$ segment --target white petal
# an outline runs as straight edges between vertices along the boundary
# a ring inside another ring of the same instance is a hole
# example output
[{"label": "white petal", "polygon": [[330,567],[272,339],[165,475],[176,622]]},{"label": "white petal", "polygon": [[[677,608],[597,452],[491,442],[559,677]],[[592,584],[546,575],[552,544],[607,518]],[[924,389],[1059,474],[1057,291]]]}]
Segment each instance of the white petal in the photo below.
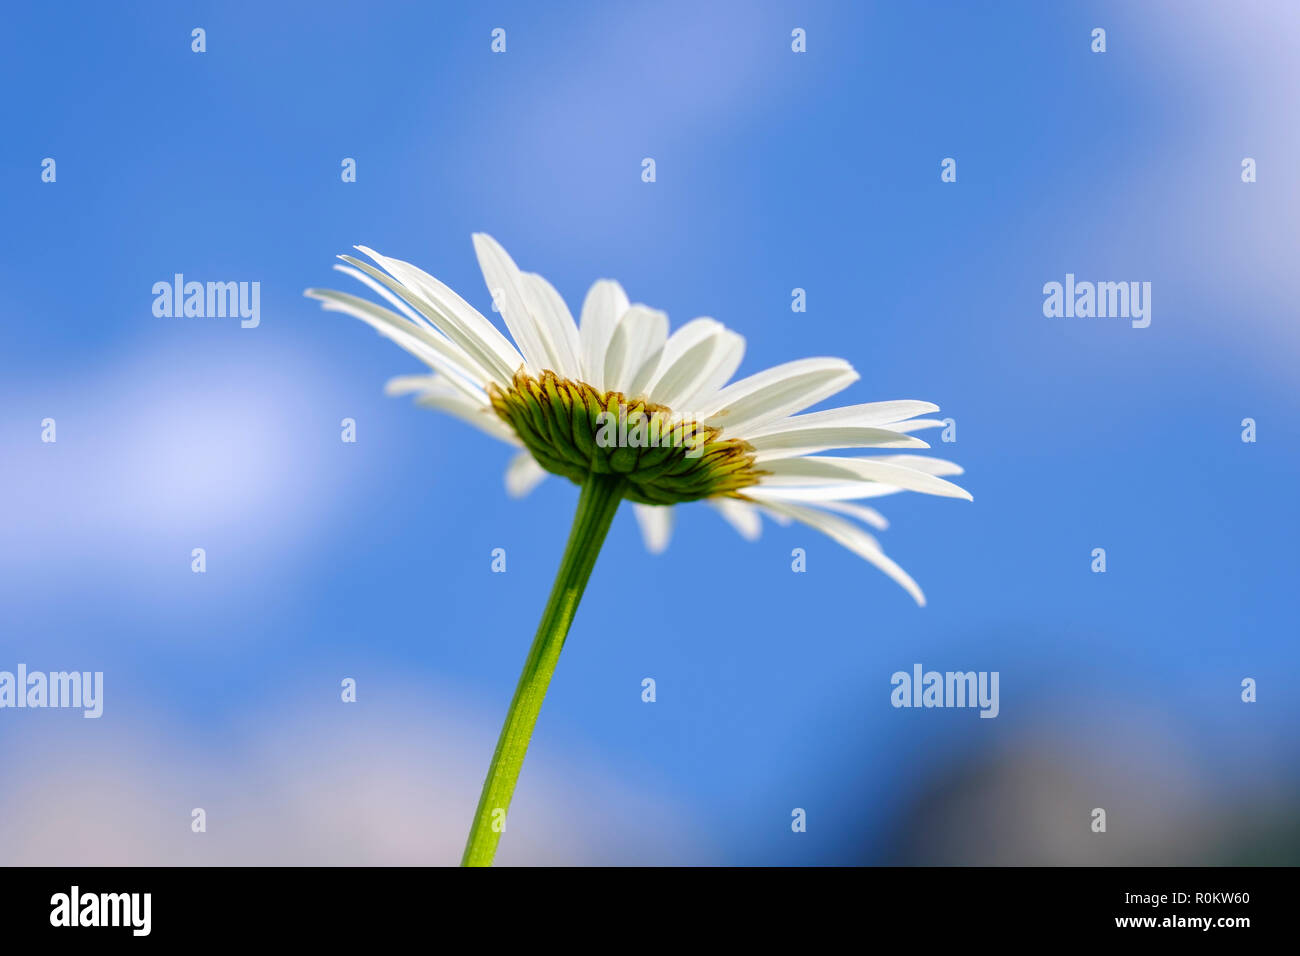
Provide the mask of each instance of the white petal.
[{"label": "white petal", "polygon": [[819,504],[819,507],[849,515],[881,531],[887,530],[889,524],[886,518],[873,508],[840,501],[824,501]]},{"label": "white petal", "polygon": [[666,341],[660,366],[653,379],[647,386],[647,393],[651,401],[675,409],[679,407],[681,396],[697,390],[701,384],[701,377],[708,369],[725,327],[711,318],[697,318],[679,328]]},{"label": "white petal", "polygon": [[534,373],[550,370],[564,377],[575,377],[581,372],[577,329],[566,305],[551,285],[539,275],[521,272],[503,247],[487,234],[474,233],[473,242],[490,293],[512,335],[518,343],[530,369]]},{"label": "white petal", "polygon": [[384,392],[386,396],[395,397],[414,394],[418,396],[431,392],[442,394],[450,394],[471,399],[470,403],[495,416],[488,396],[483,392],[466,393],[460,389],[455,381],[440,373],[428,375],[401,375],[392,377],[385,383]]},{"label": "white petal", "polygon": [[840,391],[859,378],[857,374],[842,358],[809,358],[795,361],[771,368],[730,385],[720,391],[713,401],[714,407],[702,412],[707,424],[723,428],[728,437],[744,437],[761,426],[799,411]]},{"label": "white petal", "polygon": [[640,527],[647,550],[654,554],[662,553],[668,546],[672,532],[674,515],[672,506],[656,506],[633,503],[633,511]]},{"label": "white petal", "polygon": [[511,497],[519,498],[528,495],[548,474],[536,461],[530,452],[524,451],[514,457],[509,464],[505,476],[505,484],[507,492]]},{"label": "white petal", "polygon": [[393,377],[386,382],[384,392],[387,396],[396,397],[412,394],[418,394],[435,388],[439,380],[437,375],[403,375]]},{"label": "white petal", "polygon": [[678,399],[680,410],[687,415],[696,416],[699,408],[712,404],[715,397],[736,372],[743,358],[746,346],[745,338],[729,329],[724,329],[719,335],[717,344],[706,369],[700,373],[698,386]]},{"label": "white petal", "polygon": [[892,425],[918,415],[938,411],[939,407],[927,402],[912,400],[896,400],[852,405],[801,415],[784,421],[774,422],[752,432],[755,436],[792,427],[827,427]]},{"label": "white petal", "polygon": [[[504,442],[517,446],[521,444],[511,428],[495,414],[490,405],[468,400],[461,394],[442,376],[433,376],[425,388],[419,391],[415,404],[445,412]],[[400,378],[389,381],[387,390],[394,395],[411,384]]]},{"label": "white petal", "polygon": [[[972,496],[962,488],[943,479],[897,461],[910,456],[897,456],[892,461],[881,458],[849,458],[828,456],[785,459],[766,462],[763,468],[768,474],[764,476],[761,486],[839,483],[851,483],[855,478],[928,494],[972,500]],[[917,456],[915,461],[931,461]]]},{"label": "white petal", "polygon": [[891,423],[887,426],[894,430],[907,433],[929,428],[948,426],[948,421],[937,419],[931,419],[919,418],[901,422]]},{"label": "white petal", "polygon": [[762,530],[760,513],[757,507],[739,499],[722,497],[707,499],[708,503],[718,511],[721,515],[745,540],[752,541],[759,539]]},{"label": "white petal", "polygon": [[527,304],[543,334],[554,360],[551,369],[565,378],[578,379],[582,373],[581,354],[578,330],[568,306],[552,285],[540,275],[533,273],[523,273]]},{"label": "white petal", "polygon": [[898,565],[885,555],[876,539],[844,519],[804,506],[781,503],[768,506],[804,523],[826,535],[874,565],[907,590],[919,606],[925,606],[925,598],[917,583]]},{"label": "white petal", "polygon": [[636,386],[643,388],[658,366],[667,337],[668,319],[665,313],[638,304],[631,306],[619,321],[611,337],[606,357],[604,383],[605,389],[620,391],[629,399],[642,397]]},{"label": "white petal", "polygon": [[784,527],[790,526],[793,520],[789,515],[783,512],[771,509],[763,506],[764,513],[778,524]]},{"label": "white petal", "polygon": [[[415,324],[430,329],[436,329],[428,319],[410,307],[406,301],[399,296],[394,294],[386,285],[376,280],[360,269],[351,265],[345,265],[335,264],[332,268],[361,282],[378,294],[396,308],[407,318]],[[444,337],[443,333],[437,332]]]},{"label": "white petal", "polygon": [[794,457],[832,449],[879,447],[900,447],[929,448],[927,443],[890,429],[874,427],[793,428],[787,431],[773,432],[746,439],[756,451],[756,462]]},{"label": "white petal", "polygon": [[847,501],[878,497],[904,492],[905,488],[868,481],[836,482],[810,481],[802,485],[775,485],[763,484],[745,489],[745,495],[757,501],[799,501],[812,502]]},{"label": "white petal", "polygon": [[321,302],[325,310],[340,312],[361,320],[448,378],[450,382],[471,398],[486,400],[479,366],[467,360],[464,354],[454,343],[422,324],[417,324],[393,312],[367,300],[334,290],[308,289],[304,294]]},{"label": "white petal", "polygon": [[526,302],[522,272],[496,240],[482,233],[475,233],[472,238],[478,260],[490,294],[514,340],[518,345],[530,372],[536,374],[547,368],[554,368],[554,361],[537,321],[533,316]]},{"label": "white petal", "polygon": [[964,469],[958,463],[935,457],[902,454],[904,455],[882,455],[872,459],[924,472],[931,475],[950,476],[964,474]]},{"label": "white petal", "polygon": [[492,375],[497,384],[506,387],[523,360],[518,350],[488,320],[445,284],[409,263],[383,256],[365,246],[355,247],[390,274],[386,275],[352,256],[339,257],[385,285],[419,311],[438,329],[459,346]]},{"label": "white petal", "polygon": [[600,391],[604,391],[604,378],[605,360],[609,342],[617,323],[628,309],[630,304],[626,294],[620,285],[612,280],[598,280],[591,287],[584,301],[581,312],[579,336],[582,351],[583,381]]}]

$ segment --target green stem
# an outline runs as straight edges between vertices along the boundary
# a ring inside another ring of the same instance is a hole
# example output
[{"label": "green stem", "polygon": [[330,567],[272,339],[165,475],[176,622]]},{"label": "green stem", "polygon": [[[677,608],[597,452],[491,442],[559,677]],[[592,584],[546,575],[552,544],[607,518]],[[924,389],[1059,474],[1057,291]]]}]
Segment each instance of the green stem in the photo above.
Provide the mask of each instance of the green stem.
[{"label": "green stem", "polygon": [[550,681],[571,624],[603,542],[622,497],[622,479],[619,475],[590,473],[582,488],[578,507],[557,576],[517,686],[489,768],[462,860],[461,866],[490,866],[493,860],[527,748]]}]

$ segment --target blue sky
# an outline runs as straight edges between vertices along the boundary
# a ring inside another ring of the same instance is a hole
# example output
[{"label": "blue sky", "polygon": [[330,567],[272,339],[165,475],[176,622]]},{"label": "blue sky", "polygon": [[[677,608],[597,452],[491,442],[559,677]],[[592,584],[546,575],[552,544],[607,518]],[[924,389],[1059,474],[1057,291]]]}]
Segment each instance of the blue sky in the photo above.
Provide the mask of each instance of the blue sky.
[{"label": "blue sky", "polygon": [[[402,829],[348,842],[338,861],[452,862],[568,529],[577,489],[554,477],[521,502],[505,497],[500,478],[510,450],[455,422],[382,395],[383,382],[418,363],[362,326],[300,297],[305,286],[348,287],[332,259],[358,242],[418,264],[488,311],[469,236],[486,230],[577,307],[591,280],[610,276],[679,323],[709,314],[748,338],[743,374],[803,355],[843,355],[862,375],[843,400],[927,399],[956,421],[957,441],[935,451],[963,463],[974,503],[914,496],[883,498],[885,547],[927,590],[924,610],[875,570],[811,531],[767,525],[759,543],[743,542],[705,506],[686,506],[667,554],[646,555],[629,512],[618,516],[552,684],[516,803],[521,835],[502,841],[501,862],[876,862],[913,853],[893,846],[960,773],[1040,752],[1077,771],[1052,799],[1065,827],[1110,800],[1115,838],[1100,860],[1220,859],[1203,821],[1243,821],[1295,798],[1297,392],[1295,112],[1297,16],[1286,4],[1117,4],[374,4],[234,4],[32,5],[13,12],[0,51],[13,95],[4,104],[0,446],[0,668],[103,670],[106,716],[0,711],[0,757],[25,784],[0,792],[7,827],[60,833],[60,787],[111,795],[66,858],[115,859],[114,826],[149,836],[145,861],[300,860],[356,824],[413,808]],[[1001,715],[891,709],[890,674],[914,665],[1001,672]],[[192,279],[261,282],[261,324],[153,316],[151,286],[179,272]],[[1152,324],[1044,317],[1042,285],[1065,278],[1152,282]],[[1030,854],[1044,839],[995,811],[990,830]],[[1134,821],[1162,818],[1175,792],[1186,816],[1143,844]],[[188,814],[206,801],[219,821],[195,849]],[[336,788],[352,795],[328,814],[311,813]],[[358,680],[357,705],[337,701],[342,677]],[[207,549],[208,573],[190,573],[191,548]],[[1242,678],[1258,680],[1258,704],[1239,701]],[[808,833],[789,832],[793,807],[808,810]],[[342,418],[357,420],[358,442],[339,442]],[[940,182],[942,158],[957,159],[957,183]],[[489,572],[495,547],[507,549],[508,573]],[[807,549],[808,573],[790,572],[794,547]],[[1258,182],[1241,182],[1242,157],[1257,160]],[[340,181],[342,158],[357,159],[357,182]],[[206,29],[207,52],[191,52],[191,28]],[[57,443],[39,441],[45,417],[57,420]],[[807,30],[807,53],[790,51],[793,28]],[[1107,549],[1107,573],[1089,571],[1096,547]],[[639,698],[645,676],[659,685],[653,706]],[[790,311],[793,288],[807,290],[807,312]],[[1107,52],[1089,50],[1096,26],[1107,29]],[[506,29],[506,53],[490,52],[493,28]]]}]

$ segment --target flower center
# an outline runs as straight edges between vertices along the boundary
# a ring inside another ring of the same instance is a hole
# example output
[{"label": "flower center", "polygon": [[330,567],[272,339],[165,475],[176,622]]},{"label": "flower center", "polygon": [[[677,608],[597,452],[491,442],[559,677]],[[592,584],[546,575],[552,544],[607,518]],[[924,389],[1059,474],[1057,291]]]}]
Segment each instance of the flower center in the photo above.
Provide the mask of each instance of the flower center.
[{"label": "flower center", "polygon": [[518,371],[507,391],[490,384],[488,391],[494,410],[513,430],[542,467],[581,484],[591,472],[623,475],[625,479],[624,497],[645,504],[666,505],[729,494],[758,483],[761,473],[754,467],[753,448],[741,439],[723,439],[719,428],[674,418],[670,409],[641,400],[630,400],[618,391],[602,392],[585,383],[564,379],[546,370],[538,379]]}]

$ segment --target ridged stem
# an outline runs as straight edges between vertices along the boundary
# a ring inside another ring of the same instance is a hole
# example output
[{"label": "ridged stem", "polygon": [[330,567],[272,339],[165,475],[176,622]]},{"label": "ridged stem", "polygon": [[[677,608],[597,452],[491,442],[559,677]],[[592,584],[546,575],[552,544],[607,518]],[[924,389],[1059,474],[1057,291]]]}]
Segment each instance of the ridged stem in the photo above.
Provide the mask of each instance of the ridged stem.
[{"label": "ridged stem", "polygon": [[488,771],[461,863],[462,866],[491,866],[505,824],[512,796],[542,704],[571,624],[602,545],[622,497],[622,479],[619,475],[590,473],[583,485],[577,510],[557,576],[518,683]]}]

